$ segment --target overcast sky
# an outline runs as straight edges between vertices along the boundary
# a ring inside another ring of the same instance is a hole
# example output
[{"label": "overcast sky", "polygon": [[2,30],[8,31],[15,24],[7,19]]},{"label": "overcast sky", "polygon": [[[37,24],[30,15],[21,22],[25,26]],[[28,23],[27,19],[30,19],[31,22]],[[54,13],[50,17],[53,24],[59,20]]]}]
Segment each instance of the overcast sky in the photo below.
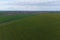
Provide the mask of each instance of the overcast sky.
[{"label": "overcast sky", "polygon": [[60,0],[0,0],[0,10],[3,11],[8,11],[6,10],[11,11],[60,11]]}]

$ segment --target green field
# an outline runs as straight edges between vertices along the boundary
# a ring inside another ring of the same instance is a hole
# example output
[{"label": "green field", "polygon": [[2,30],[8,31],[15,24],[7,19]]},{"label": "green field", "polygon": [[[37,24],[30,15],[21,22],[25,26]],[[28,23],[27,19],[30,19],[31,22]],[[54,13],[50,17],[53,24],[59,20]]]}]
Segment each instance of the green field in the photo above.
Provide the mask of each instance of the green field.
[{"label": "green field", "polygon": [[20,19],[27,17],[33,16],[37,14],[26,14],[14,15],[3,15],[3,13],[0,17],[0,24],[3,23],[12,21]]},{"label": "green field", "polygon": [[0,40],[60,40],[60,14],[28,14],[30,15],[26,14],[24,14],[22,15],[7,16],[0,16],[1,17],[0,20]]}]

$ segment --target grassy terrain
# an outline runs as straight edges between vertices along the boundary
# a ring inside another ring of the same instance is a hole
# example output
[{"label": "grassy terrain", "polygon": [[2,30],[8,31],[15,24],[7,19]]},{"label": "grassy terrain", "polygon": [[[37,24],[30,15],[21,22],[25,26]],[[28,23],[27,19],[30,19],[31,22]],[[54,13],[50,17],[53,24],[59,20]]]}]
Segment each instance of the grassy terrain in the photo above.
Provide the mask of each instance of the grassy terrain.
[{"label": "grassy terrain", "polygon": [[[0,25],[0,40],[60,40],[60,14],[40,14],[38,15],[32,16],[21,19],[13,21],[7,22],[9,23],[1,24]],[[0,18],[0,20],[1,20],[1,19]]]},{"label": "grassy terrain", "polygon": [[13,15],[6,15],[2,14],[0,17],[0,24],[3,23],[12,21],[20,19],[27,17],[33,16],[33,14],[25,14]]}]

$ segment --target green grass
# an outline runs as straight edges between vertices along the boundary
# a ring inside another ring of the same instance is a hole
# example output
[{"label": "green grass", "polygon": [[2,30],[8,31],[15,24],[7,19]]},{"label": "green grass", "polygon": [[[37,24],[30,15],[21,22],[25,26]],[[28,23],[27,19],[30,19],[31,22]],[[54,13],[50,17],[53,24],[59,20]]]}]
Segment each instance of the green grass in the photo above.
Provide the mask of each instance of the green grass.
[{"label": "green grass", "polygon": [[33,14],[21,14],[17,15],[4,15],[0,16],[0,24],[3,23],[12,21],[20,19],[27,17],[33,16]]},{"label": "green grass", "polygon": [[8,23],[0,24],[0,40],[60,40],[60,14],[40,14],[38,15],[32,16],[21,19],[9,22]]}]

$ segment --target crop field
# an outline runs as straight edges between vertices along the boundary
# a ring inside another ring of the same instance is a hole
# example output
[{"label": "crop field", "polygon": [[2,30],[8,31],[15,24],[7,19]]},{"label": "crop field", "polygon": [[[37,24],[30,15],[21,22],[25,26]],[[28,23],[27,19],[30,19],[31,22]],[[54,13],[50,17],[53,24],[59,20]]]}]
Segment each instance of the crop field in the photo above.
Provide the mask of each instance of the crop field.
[{"label": "crop field", "polygon": [[27,14],[13,15],[1,15],[0,18],[0,40],[60,40],[60,14],[55,13],[55,14],[50,13],[52,14],[48,13],[46,14]]},{"label": "crop field", "polygon": [[18,15],[4,15],[0,16],[0,24],[3,23],[12,21],[20,19],[27,17],[34,15],[35,14],[22,14]]}]

